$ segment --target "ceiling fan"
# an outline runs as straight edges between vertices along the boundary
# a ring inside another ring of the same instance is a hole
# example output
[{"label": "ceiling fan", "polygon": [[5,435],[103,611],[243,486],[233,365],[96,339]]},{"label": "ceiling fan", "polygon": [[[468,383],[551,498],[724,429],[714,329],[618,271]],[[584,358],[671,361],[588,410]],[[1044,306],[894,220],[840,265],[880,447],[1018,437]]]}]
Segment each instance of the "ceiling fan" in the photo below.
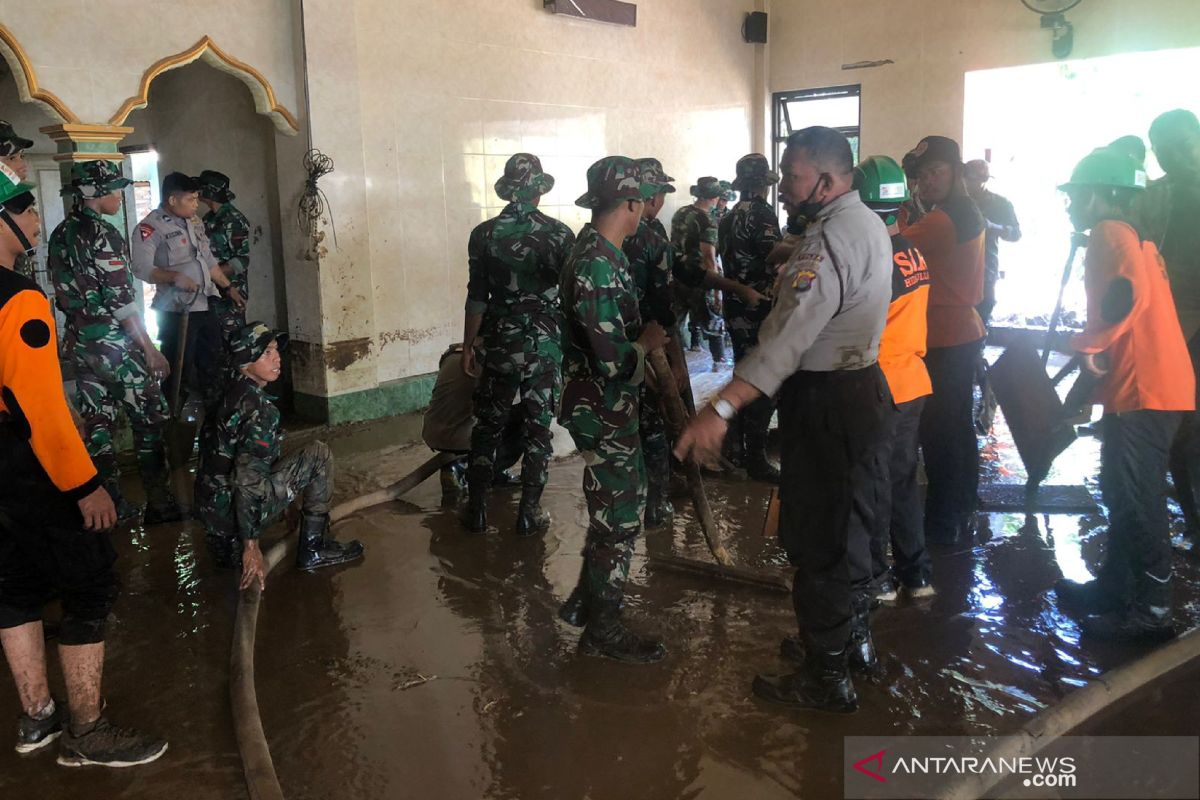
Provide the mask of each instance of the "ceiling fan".
[{"label": "ceiling fan", "polygon": [[1083,0],[1021,0],[1022,4],[1028,9],[1041,15],[1041,27],[1052,30],[1052,52],[1054,56],[1061,59],[1069,56],[1073,48],[1073,26],[1065,18],[1065,12],[1079,5]]}]

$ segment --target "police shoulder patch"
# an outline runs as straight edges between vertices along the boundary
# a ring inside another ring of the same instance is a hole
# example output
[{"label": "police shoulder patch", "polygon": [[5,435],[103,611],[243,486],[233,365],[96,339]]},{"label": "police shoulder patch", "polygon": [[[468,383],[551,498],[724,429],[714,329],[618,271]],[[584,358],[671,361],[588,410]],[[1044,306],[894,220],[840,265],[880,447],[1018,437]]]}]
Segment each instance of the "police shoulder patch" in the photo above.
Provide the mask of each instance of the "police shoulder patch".
[{"label": "police shoulder patch", "polygon": [[138,226],[138,231],[143,241],[144,241],[151,237],[155,232],[155,228],[151,224],[142,222]]},{"label": "police shoulder patch", "polygon": [[799,292],[805,292],[811,289],[817,278],[817,274],[815,270],[805,267],[801,267],[796,273],[792,282],[792,288]]}]

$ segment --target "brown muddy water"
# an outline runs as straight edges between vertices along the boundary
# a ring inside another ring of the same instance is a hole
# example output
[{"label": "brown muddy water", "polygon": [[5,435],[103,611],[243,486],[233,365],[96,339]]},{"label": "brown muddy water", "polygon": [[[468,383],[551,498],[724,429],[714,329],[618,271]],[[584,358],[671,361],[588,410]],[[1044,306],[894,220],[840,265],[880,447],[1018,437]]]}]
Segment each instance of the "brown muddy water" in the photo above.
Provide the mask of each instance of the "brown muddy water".
[{"label": "brown muddy water", "polygon": [[[370,510],[337,526],[337,536],[364,539],[368,558],[359,565],[312,576],[285,569],[269,583],[260,615],[256,664],[262,718],[286,798],[592,798],[840,798],[843,736],[885,734],[997,734],[1013,731],[1039,710],[1144,650],[1087,642],[1046,592],[1058,576],[1083,577],[1096,564],[1104,537],[1101,515],[981,514],[975,541],[935,553],[934,599],[879,609],[872,621],[887,673],[881,684],[858,683],[861,711],[848,717],[784,711],[755,701],[748,689],[756,671],[787,671],[776,650],[795,625],[788,596],[654,567],[646,552],[705,558],[704,544],[682,497],[672,529],[651,532],[639,544],[629,583],[629,613],[639,626],[661,632],[671,652],[658,666],[629,666],[577,656],[578,632],[558,620],[555,609],[575,584],[586,523],[578,457],[555,462],[545,500],[555,520],[545,540],[523,541],[512,536],[517,490],[494,492],[487,537],[462,535],[433,478],[400,502]],[[228,702],[229,645],[235,597],[232,574],[213,572],[196,524],[116,532],[126,587],[113,621],[105,688],[112,720],[158,730],[172,741],[167,755],[154,765],[126,770],[64,770],[48,752],[20,759],[0,740],[0,797],[225,798],[246,796]],[[379,447],[411,438],[412,418],[335,433],[342,497],[396,479],[428,456],[424,448]],[[1082,731],[1106,734],[1200,734],[1200,706],[1192,667],[1155,684]],[[711,479],[711,503],[739,564],[783,576],[783,556],[761,532],[768,492],[761,484]],[[985,480],[1021,482],[1021,467],[1001,421],[985,445]],[[1059,461],[1050,482],[1095,484],[1099,445],[1082,438]],[[1200,618],[1200,561],[1178,555],[1179,625],[1193,627]],[[18,706],[5,674],[0,689],[0,719],[14,719]]]}]

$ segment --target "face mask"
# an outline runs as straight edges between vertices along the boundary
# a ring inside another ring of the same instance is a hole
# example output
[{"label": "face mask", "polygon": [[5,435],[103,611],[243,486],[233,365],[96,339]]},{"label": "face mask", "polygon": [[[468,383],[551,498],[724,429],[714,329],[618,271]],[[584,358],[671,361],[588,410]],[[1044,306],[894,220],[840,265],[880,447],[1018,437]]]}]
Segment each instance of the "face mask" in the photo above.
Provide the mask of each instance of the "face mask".
[{"label": "face mask", "polygon": [[827,176],[822,172],[807,199],[795,205],[796,213],[788,222],[788,233],[801,233],[821,209],[824,205],[813,200],[821,185],[821,180]]},{"label": "face mask", "polygon": [[8,226],[12,231],[23,248],[25,255],[31,255],[37,250],[36,246],[32,244],[20,227],[12,218],[6,209],[0,208],[0,217]]}]

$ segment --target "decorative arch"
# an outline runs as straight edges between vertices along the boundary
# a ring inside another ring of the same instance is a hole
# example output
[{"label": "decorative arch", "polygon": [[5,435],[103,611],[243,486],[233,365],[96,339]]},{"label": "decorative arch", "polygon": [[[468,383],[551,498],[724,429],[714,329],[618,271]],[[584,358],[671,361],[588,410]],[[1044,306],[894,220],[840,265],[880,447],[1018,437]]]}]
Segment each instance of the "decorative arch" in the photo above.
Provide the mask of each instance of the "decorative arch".
[{"label": "decorative arch", "polygon": [[125,100],[118,111],[108,122],[112,125],[122,125],[132,112],[147,105],[151,83],[162,73],[200,60],[221,71],[231,75],[246,85],[254,99],[256,111],[270,118],[280,132],[290,135],[299,133],[299,125],[294,115],[286,108],[277,102],[272,86],[260,71],[228,54],[206,35],[188,50],[158,60],[143,73],[137,93]]},{"label": "decorative arch", "polygon": [[35,70],[24,49],[16,38],[6,26],[0,23],[0,54],[11,69],[18,88],[18,93],[21,101],[38,103],[63,123],[76,124],[81,121],[61,99],[51,92],[40,87]]}]

